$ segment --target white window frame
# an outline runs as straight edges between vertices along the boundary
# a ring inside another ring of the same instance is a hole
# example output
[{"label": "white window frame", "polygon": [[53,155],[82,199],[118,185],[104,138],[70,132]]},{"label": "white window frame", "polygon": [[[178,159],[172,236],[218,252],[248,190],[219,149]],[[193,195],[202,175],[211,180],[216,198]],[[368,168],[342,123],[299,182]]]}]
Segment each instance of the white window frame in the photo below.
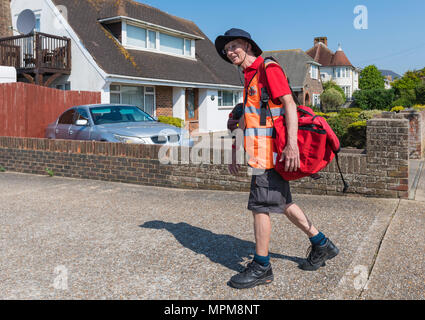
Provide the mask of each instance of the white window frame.
[{"label": "white window frame", "polygon": [[[176,35],[162,31],[155,30],[153,29],[140,26],[135,23],[129,23],[123,19],[122,24],[122,45],[127,49],[153,52],[163,54],[184,58],[194,60],[196,60],[195,55],[195,40],[187,37],[176,36]],[[160,33],[183,40],[183,54],[179,54],[163,51],[161,50]],[[127,29],[127,25],[132,25],[130,26],[135,27],[146,30],[145,47],[135,46],[128,44]],[[149,32],[156,32],[156,48],[149,48]],[[186,48],[187,44],[187,41],[190,41],[190,48]],[[188,51],[189,55],[184,54]]]},{"label": "white window frame", "polygon": [[[239,91],[231,90],[218,90],[217,95],[217,104],[220,109],[233,109],[235,105],[243,101],[243,92],[238,90]],[[232,92],[233,98],[233,103],[234,104],[226,106],[224,105],[223,104],[222,98],[223,100],[222,94],[224,91],[227,92]]]},{"label": "white window frame", "polygon": [[313,94],[312,97],[313,95],[312,99],[313,97],[312,101],[313,99],[313,106],[319,106],[320,104],[320,94]]},{"label": "white window frame", "polygon": [[311,64],[310,69],[310,75],[312,79],[318,80],[319,74],[319,70],[318,66]]},{"label": "white window frame", "polygon": [[[146,95],[152,95],[154,99],[153,98],[154,103],[153,110],[154,108],[154,113],[155,114],[151,115],[156,117],[157,108],[156,107],[156,88],[153,86],[141,86],[117,83],[112,83],[110,86],[110,94],[119,94],[119,98],[120,102],[118,103],[122,103],[122,97],[121,88],[122,86],[137,87],[142,87],[144,88],[143,93],[143,98],[144,108],[146,104]],[[119,86],[119,90],[112,90],[111,86]],[[147,92],[147,88],[153,88],[153,92]]]}]

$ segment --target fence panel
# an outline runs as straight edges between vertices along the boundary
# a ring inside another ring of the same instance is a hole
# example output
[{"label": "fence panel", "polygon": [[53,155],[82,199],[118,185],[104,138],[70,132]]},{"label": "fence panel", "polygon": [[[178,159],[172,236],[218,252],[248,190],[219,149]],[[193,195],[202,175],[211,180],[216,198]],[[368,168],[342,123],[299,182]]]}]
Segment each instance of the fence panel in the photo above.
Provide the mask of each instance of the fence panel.
[{"label": "fence panel", "polygon": [[43,138],[45,134],[45,130],[48,124],[54,121],[62,112],[68,108],[76,105],[100,103],[101,99],[100,92],[72,91],[66,91],[48,88],[31,84],[23,83],[8,83],[4,84],[0,84],[0,136],[28,137]]}]

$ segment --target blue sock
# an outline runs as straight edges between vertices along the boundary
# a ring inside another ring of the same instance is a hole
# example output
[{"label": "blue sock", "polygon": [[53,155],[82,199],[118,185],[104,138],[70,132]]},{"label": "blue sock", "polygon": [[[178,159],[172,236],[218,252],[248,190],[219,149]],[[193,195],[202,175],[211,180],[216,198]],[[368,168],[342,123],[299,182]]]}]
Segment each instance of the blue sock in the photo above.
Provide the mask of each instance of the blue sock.
[{"label": "blue sock", "polygon": [[265,267],[266,266],[268,266],[270,262],[270,258],[269,254],[268,256],[260,256],[255,253],[254,258],[255,261],[261,265]]},{"label": "blue sock", "polygon": [[309,238],[309,239],[313,246],[314,245],[320,245],[320,246],[325,244],[327,239],[323,233],[321,232],[319,232],[316,236]]}]

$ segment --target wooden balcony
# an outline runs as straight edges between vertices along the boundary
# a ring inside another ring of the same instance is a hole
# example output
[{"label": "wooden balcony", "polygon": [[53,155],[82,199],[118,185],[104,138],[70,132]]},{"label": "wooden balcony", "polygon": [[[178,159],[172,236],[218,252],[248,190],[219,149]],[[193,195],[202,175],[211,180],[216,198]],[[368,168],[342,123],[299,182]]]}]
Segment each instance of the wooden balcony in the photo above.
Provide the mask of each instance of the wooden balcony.
[{"label": "wooden balcony", "polygon": [[70,74],[71,70],[71,42],[69,38],[61,37],[38,32],[34,34],[2,38],[0,38],[0,65],[7,66],[11,66],[16,68],[18,77],[24,77],[31,83],[48,86],[57,78],[62,75]]}]

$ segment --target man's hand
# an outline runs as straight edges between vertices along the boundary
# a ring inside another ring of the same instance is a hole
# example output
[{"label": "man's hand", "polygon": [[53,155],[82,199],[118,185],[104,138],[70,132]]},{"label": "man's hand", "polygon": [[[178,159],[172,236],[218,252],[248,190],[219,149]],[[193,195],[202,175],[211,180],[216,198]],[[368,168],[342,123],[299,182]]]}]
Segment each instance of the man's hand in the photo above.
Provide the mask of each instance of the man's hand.
[{"label": "man's hand", "polygon": [[283,151],[280,160],[279,158],[280,163],[284,161],[284,170],[290,172],[297,171],[300,166],[300,162],[299,149],[297,145],[298,144],[291,144],[287,143],[287,144]]},{"label": "man's hand", "polygon": [[299,149],[297,143],[298,124],[297,107],[292,97],[293,96],[289,94],[279,98],[285,109],[285,119],[287,130],[287,142],[281,156],[280,162],[284,162],[284,170],[290,172],[297,171],[300,166],[300,160]]}]

